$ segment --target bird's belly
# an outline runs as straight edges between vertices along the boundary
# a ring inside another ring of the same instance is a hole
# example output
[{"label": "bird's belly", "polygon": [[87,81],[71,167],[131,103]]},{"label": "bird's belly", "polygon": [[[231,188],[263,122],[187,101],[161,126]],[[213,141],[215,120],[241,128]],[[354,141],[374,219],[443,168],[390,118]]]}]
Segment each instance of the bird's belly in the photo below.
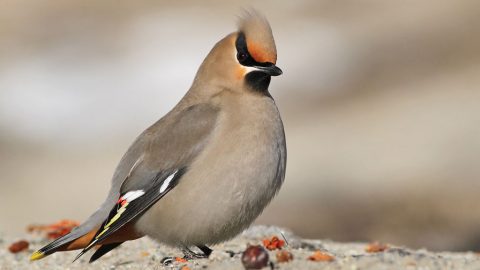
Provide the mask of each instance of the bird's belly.
[{"label": "bird's belly", "polygon": [[232,238],[248,227],[262,211],[273,197],[282,183],[275,178],[281,158],[278,149],[278,145],[274,140],[269,143],[252,144],[251,148],[240,147],[236,149],[219,148],[219,151],[212,151],[209,156],[201,157],[183,177],[178,185],[144,214],[136,224],[136,228],[141,232],[161,242],[174,246],[185,246],[205,244],[215,244]]}]

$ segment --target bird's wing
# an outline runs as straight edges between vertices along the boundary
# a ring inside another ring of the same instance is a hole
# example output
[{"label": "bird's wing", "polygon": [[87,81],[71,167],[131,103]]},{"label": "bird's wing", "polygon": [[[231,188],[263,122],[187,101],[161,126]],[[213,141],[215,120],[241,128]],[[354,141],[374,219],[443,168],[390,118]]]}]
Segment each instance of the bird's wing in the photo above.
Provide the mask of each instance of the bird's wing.
[{"label": "bird's wing", "polygon": [[109,215],[88,245],[82,251],[76,258],[77,259],[97,244],[100,244],[110,236],[149,208],[171,190],[175,187],[178,182],[187,169],[187,167],[183,167],[175,170],[160,170],[152,179],[151,177],[149,183],[144,182],[144,186],[140,186],[128,191],[123,192],[115,206],[111,211]]},{"label": "bird's wing", "polygon": [[118,243],[113,243],[109,244],[101,245],[90,258],[89,263],[91,263],[95,261],[107,253],[121,245],[124,242],[116,242]]},{"label": "bird's wing", "polygon": [[[81,241],[94,230],[99,227],[108,215],[118,199],[120,195],[120,189],[128,174],[132,169],[146,147],[147,143],[151,139],[150,136],[143,136],[148,130],[137,137],[137,138],[124,155],[118,165],[112,179],[110,190],[105,200],[99,208],[88,218],[80,225],[67,234],[56,239],[32,254],[30,260],[36,260],[41,259],[60,250],[70,250],[70,244]],[[160,120],[151,127],[162,125],[162,120]]]},{"label": "bird's wing", "polygon": [[198,104],[177,112],[174,111],[156,123],[144,132],[144,148],[140,155],[130,169],[121,186],[117,201],[93,238],[77,257],[78,258],[94,246],[101,243],[114,233],[144,212],[177,185],[181,178],[197,155],[201,152],[214,130],[219,110],[207,104]]},{"label": "bird's wing", "polygon": [[[213,132],[215,127],[218,114],[218,109],[208,104],[199,104],[179,109],[175,109],[143,132],[128,149],[116,169],[112,181],[112,185],[106,200],[102,205],[88,220],[68,234],[54,241],[33,254],[31,260],[40,259],[59,250],[64,249],[81,237],[100,226],[100,229],[92,240],[98,243],[126,224],[135,217],[139,215],[168,192],[177,182],[196,156],[200,153]],[[125,207],[118,203],[128,194],[135,194],[130,199],[129,205]],[[166,180],[170,181],[168,186],[161,186]],[[142,196],[131,200],[141,192],[143,192]],[[106,228],[109,228],[101,235]]]}]

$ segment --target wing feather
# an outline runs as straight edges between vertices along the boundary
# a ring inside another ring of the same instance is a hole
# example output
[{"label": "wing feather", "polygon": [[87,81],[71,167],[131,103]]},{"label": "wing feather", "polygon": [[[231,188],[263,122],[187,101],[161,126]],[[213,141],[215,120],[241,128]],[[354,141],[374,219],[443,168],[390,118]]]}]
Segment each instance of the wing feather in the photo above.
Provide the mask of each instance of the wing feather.
[{"label": "wing feather", "polygon": [[[157,174],[156,178],[151,181],[152,184],[145,190],[136,190],[134,196],[132,191],[124,193],[111,211],[108,218],[103,223],[90,243],[78,254],[74,260],[76,260],[97,244],[101,244],[103,241],[135,218],[143,213],[172,189],[175,187],[182,175],[186,172],[186,168],[181,168],[169,174],[162,172]],[[161,191],[160,188],[165,181],[173,175],[168,186]]]},{"label": "wing feather", "polygon": [[[215,129],[219,113],[219,109],[207,103],[203,103],[192,105],[185,102],[177,105],[173,110],[142,133],[129,148],[118,165],[113,176],[110,191],[105,201],[97,211],[86,221],[69,234],[54,241],[33,254],[31,260],[40,259],[59,250],[99,226],[101,229],[93,240],[101,245],[101,241],[142,213],[174,187],[171,183],[162,186],[164,180],[175,170],[185,170],[203,149]],[[118,204],[117,200],[129,192],[141,189],[145,194],[132,201],[126,209],[122,209]],[[175,175],[176,182],[182,174]]]}]

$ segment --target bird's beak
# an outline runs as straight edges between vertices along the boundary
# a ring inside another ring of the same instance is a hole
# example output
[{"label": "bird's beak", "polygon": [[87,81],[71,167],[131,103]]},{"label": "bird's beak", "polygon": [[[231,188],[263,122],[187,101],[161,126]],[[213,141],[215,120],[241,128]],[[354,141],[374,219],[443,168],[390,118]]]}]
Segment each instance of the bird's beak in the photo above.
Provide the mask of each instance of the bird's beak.
[{"label": "bird's beak", "polygon": [[265,63],[264,65],[260,66],[254,66],[257,70],[265,73],[271,76],[278,76],[282,74],[283,73],[281,69],[272,63]]}]

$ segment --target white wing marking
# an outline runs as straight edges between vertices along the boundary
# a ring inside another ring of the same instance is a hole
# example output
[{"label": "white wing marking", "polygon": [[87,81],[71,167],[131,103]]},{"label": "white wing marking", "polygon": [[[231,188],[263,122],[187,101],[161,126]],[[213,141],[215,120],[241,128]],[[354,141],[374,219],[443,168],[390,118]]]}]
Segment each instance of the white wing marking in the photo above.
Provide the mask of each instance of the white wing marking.
[{"label": "white wing marking", "polygon": [[136,191],[131,191],[127,192],[123,197],[122,195],[122,199],[128,202],[130,202],[136,199],[145,194],[146,193],[142,190],[134,190]]},{"label": "white wing marking", "polygon": [[177,169],[176,171],[166,178],[162,184],[160,188],[159,192],[162,193],[166,190],[172,180],[178,171]]}]

